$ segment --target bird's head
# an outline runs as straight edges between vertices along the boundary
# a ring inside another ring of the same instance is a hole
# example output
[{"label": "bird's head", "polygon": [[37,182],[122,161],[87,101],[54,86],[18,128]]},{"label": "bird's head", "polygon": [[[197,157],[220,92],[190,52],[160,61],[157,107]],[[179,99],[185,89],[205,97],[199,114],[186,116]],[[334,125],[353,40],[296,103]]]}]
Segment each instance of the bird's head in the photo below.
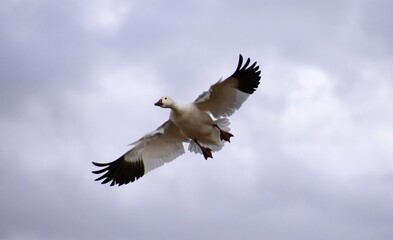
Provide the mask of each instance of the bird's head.
[{"label": "bird's head", "polygon": [[174,105],[174,101],[169,97],[163,97],[161,98],[153,105],[158,106],[164,108],[169,108]]}]

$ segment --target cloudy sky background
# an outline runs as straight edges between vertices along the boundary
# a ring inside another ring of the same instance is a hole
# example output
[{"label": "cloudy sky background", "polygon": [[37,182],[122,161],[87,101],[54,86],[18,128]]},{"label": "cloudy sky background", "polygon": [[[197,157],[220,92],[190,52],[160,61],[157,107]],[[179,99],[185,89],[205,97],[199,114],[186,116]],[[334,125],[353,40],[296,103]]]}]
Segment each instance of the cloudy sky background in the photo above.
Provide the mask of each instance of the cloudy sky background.
[{"label": "cloudy sky background", "polygon": [[[22,0],[1,0],[0,8],[0,238],[5,240],[28,239],[334,239],[393,239],[393,28],[392,1],[373,0],[343,1],[170,1],[80,0],[76,1]],[[230,120],[234,140],[207,162],[201,155],[187,153],[173,162],[151,172],[132,184],[120,187],[110,187],[94,181],[92,161],[103,162],[112,161],[128,150],[128,144],[157,127],[167,119],[169,112],[152,105],[163,95],[169,95],[180,102],[193,100],[219,78],[229,76],[236,67],[239,53],[258,62],[262,70],[262,82],[259,88]]]}]

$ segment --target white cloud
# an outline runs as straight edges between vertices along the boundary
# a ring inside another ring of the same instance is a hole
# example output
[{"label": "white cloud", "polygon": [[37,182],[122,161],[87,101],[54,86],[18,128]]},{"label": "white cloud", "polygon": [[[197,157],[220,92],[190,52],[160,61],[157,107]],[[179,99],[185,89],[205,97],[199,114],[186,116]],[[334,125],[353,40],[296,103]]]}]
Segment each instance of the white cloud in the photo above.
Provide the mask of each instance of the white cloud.
[{"label": "white cloud", "polygon": [[121,27],[125,19],[132,9],[133,1],[121,0],[97,0],[92,5],[90,1],[83,1],[83,18],[85,27],[89,31],[102,33],[107,34],[113,34],[117,32]]},{"label": "white cloud", "polygon": [[283,116],[283,126],[286,132],[296,134],[296,133],[309,134],[313,135],[318,134],[319,136],[332,134],[331,130],[325,129],[336,125],[345,124],[348,112],[333,94],[333,83],[321,69],[298,67],[295,71],[294,81],[292,86],[292,90],[288,93],[287,100],[288,104],[287,109]]},{"label": "white cloud", "polygon": [[[380,129],[375,125],[364,125],[359,123],[356,118],[357,111],[372,102],[380,98],[379,91],[385,91],[381,89],[376,92],[368,92],[366,101],[359,102],[354,106],[340,98],[335,92],[334,79],[321,69],[297,66],[292,90],[288,94],[287,105],[282,117],[281,131],[287,142],[284,146],[286,153],[317,171],[336,179],[346,181],[358,176],[364,176],[369,174],[390,173],[393,169],[393,164],[388,164],[385,159],[372,155],[381,149],[377,146],[382,143],[379,133],[383,132],[383,138],[391,140],[391,127]],[[384,114],[382,109],[368,109],[366,113],[370,116]],[[385,148],[385,154],[392,155],[391,151]],[[377,161],[381,165],[375,165]],[[385,144],[392,141],[387,140]]]}]

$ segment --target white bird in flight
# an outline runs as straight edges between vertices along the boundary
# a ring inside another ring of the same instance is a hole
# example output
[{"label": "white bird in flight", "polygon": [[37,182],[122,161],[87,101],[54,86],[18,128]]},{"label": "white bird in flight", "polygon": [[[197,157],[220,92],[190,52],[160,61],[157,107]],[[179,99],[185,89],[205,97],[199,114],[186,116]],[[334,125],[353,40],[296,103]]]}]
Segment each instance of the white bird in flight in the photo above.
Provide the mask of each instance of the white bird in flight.
[{"label": "white bird in flight", "polygon": [[211,152],[218,151],[223,147],[225,142],[230,142],[230,138],[234,136],[229,131],[229,121],[226,117],[232,115],[257,88],[260,82],[260,74],[259,67],[256,62],[249,66],[250,61],[249,57],[243,66],[243,56],[239,54],[239,60],[238,65],[235,71],[231,76],[212,85],[209,90],[202,93],[195,101],[185,104],[178,104],[169,97],[162,97],[154,105],[164,108],[170,108],[170,115],[169,119],[154,131],[147,134],[137,141],[131,144],[135,146],[115,161],[107,163],[92,163],[101,169],[92,172],[102,175],[95,180],[98,181],[103,180],[102,185],[111,182],[110,186],[127,184],[138,179],[150,171],[167,163],[182,155],[185,151],[182,143],[189,143],[189,151],[202,154],[206,160],[213,157]]}]

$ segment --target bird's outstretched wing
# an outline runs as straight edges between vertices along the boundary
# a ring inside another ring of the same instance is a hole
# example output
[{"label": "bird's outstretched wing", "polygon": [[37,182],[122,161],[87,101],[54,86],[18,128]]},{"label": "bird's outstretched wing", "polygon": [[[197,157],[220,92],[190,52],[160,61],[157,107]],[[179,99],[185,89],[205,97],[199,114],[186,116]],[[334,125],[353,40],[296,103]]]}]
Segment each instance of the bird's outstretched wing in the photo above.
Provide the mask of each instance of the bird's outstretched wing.
[{"label": "bird's outstretched wing", "polygon": [[108,163],[99,163],[93,162],[94,165],[102,168],[93,172],[94,174],[103,174],[95,180],[97,181],[103,180],[102,184],[111,182],[110,186],[127,184],[136,180],[151,170],[161,166],[165,163],[170,162],[184,153],[184,148],[182,143],[188,141],[188,140],[172,122],[169,120],[152,132],[147,134],[136,142],[132,143],[134,147],[116,160]]},{"label": "bird's outstretched wing", "polygon": [[237,109],[239,109],[244,102],[257,88],[260,82],[260,71],[258,71],[259,67],[256,62],[249,66],[250,62],[249,57],[243,66],[243,59],[242,55],[239,55],[239,62],[236,71],[231,76],[224,80],[221,80],[211,86],[209,90],[202,93],[193,103],[200,109],[204,111],[209,112],[216,118],[228,116],[232,115]]}]

